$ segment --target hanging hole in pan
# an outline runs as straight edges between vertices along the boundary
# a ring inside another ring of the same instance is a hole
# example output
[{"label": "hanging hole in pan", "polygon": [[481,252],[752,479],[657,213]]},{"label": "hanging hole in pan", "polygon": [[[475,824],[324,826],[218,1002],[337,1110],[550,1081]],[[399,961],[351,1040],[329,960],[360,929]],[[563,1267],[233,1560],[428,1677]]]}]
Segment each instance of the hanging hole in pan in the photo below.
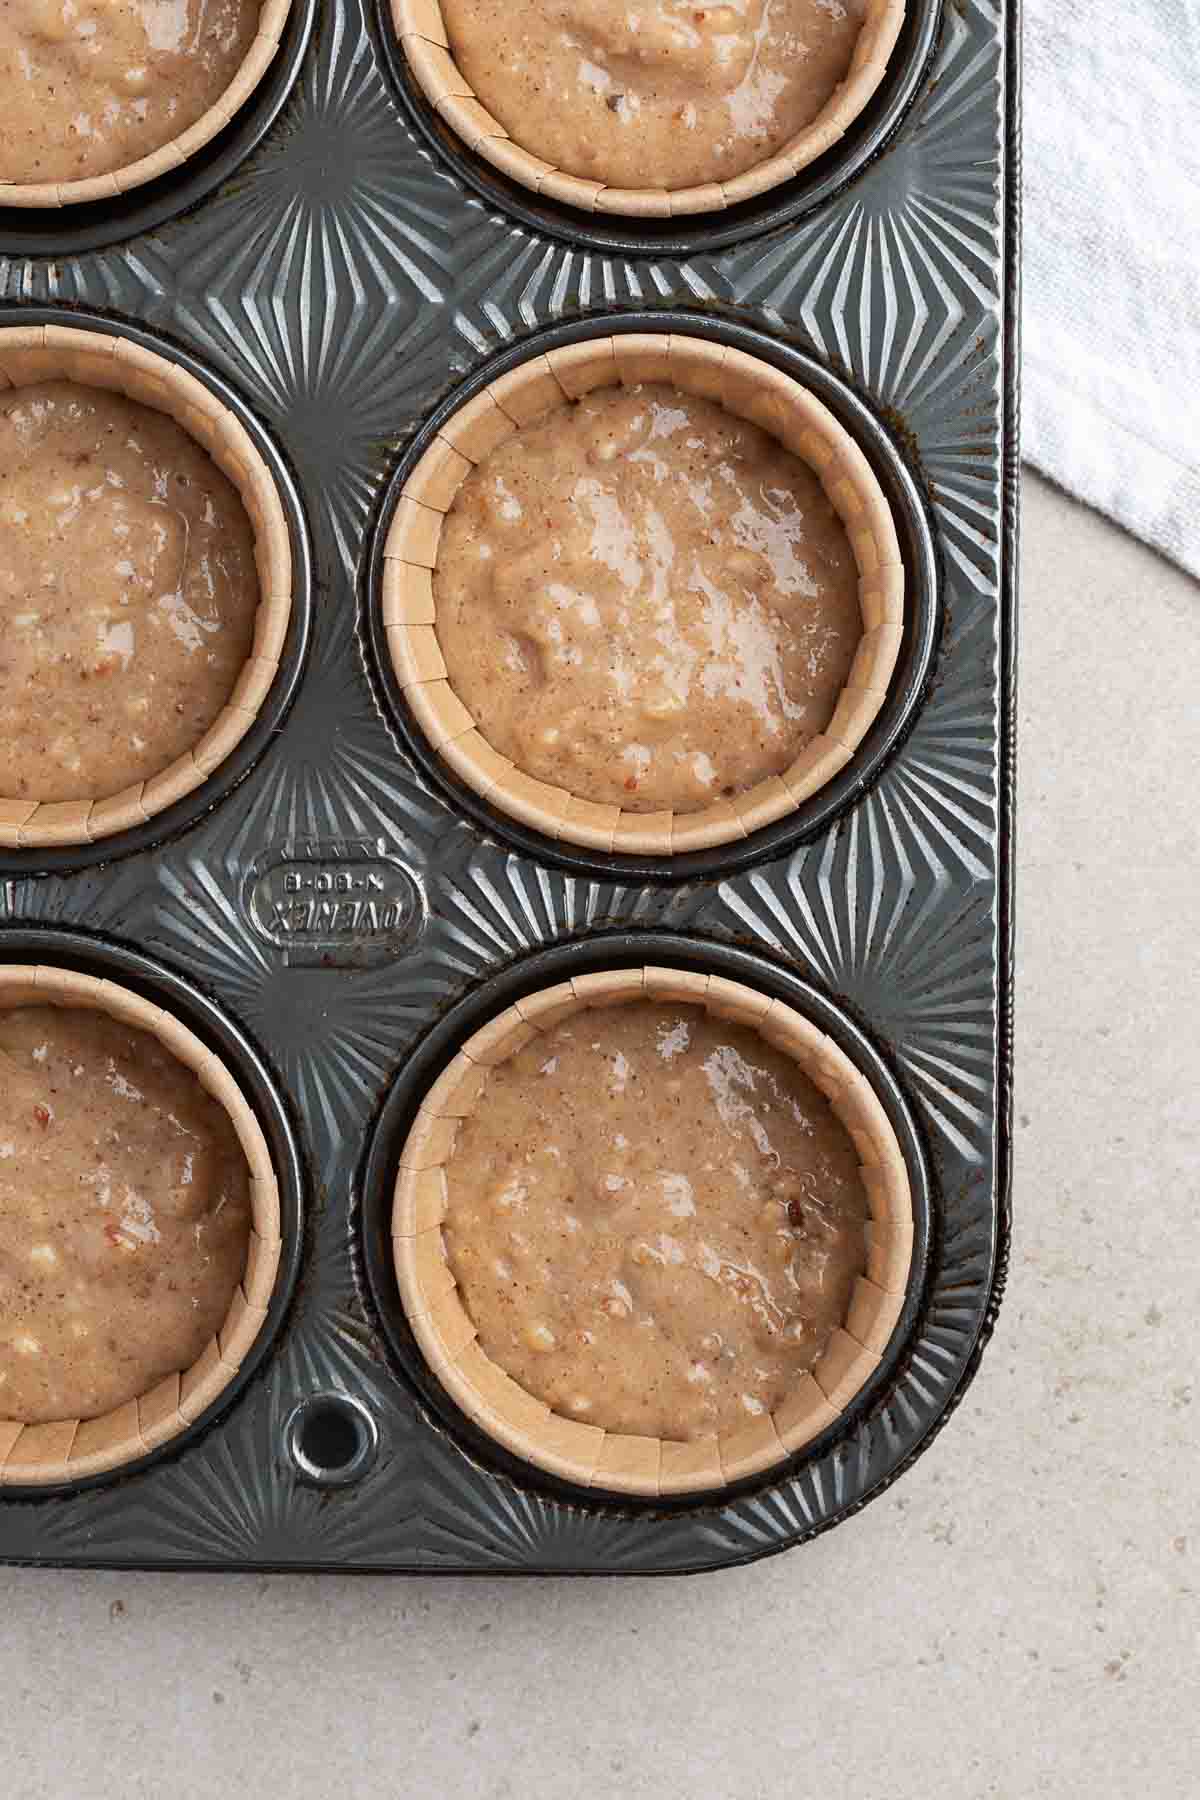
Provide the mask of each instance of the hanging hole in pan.
[{"label": "hanging hole in pan", "polygon": [[375,1421],[361,1404],[342,1393],[329,1393],[310,1396],[298,1404],[289,1417],[285,1430],[286,1450],[299,1476],[308,1483],[324,1487],[344,1486],[360,1479],[374,1462],[379,1442]]}]

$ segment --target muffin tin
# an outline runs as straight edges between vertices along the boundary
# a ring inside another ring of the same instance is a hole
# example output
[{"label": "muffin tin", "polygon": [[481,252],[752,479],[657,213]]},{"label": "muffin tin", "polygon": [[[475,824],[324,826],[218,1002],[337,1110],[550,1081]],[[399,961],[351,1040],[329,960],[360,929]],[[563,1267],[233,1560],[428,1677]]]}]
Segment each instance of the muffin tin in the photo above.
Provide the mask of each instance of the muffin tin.
[{"label": "muffin tin", "polygon": [[[989,0],[909,5],[897,52],[874,102],[841,143],[784,188],[704,220],[604,220],[515,190],[441,128],[406,74],[384,0],[295,0],[277,57],[243,113],[178,173],[105,205],[0,213],[0,327],[53,325],[123,335],[201,380],[249,433],[275,481],[290,535],[293,604],[278,669],[257,719],[225,763],[167,810],[95,844],[0,849],[1,958],[112,980],[178,1017],[226,1066],[258,1116],[280,1188],[280,1265],[261,1328],[229,1384],[184,1430],[134,1464],[48,1485],[0,1485],[0,1559],[83,1566],[662,1573],[734,1564],[804,1540],[866,1503],[931,1440],[971,1378],[1001,1297],[1008,1234],[1017,258],[1015,8]],[[726,1488],[655,1499],[576,1486],[506,1450],[461,1412],[426,1362],[400,1302],[392,1253],[391,1202],[402,1147],[427,1092],[472,1033],[529,994],[592,973],[649,966],[736,981],[803,1014],[869,1078],[905,1160],[914,1224],[911,1281],[876,1368],[845,1410],[783,1466],[751,1471]],[[401,490],[441,420],[517,363],[547,349],[630,332],[678,333],[747,351],[802,381],[854,434],[890,502],[906,571],[906,619],[887,699],[849,763],[794,811],[743,838],[666,858],[563,843],[491,809],[436,758],[395,680],[383,620],[384,549]]]}]

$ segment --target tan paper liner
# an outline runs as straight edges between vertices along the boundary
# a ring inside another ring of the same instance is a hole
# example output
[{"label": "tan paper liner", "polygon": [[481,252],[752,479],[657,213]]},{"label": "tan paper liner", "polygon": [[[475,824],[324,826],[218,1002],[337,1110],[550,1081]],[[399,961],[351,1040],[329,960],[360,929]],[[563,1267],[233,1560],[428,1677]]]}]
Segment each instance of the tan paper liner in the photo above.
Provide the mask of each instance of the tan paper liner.
[{"label": "tan paper liner", "polygon": [[[717,1489],[769,1468],[803,1448],[843,1412],[877,1367],[904,1306],[911,1267],[913,1224],[907,1168],[892,1126],[868,1080],[834,1042],[794,1009],[733,980],[667,968],[648,967],[576,977],[516,1003],[470,1038],[425,1098],[401,1153],[393,1204],[393,1248],[400,1293],[410,1324],[429,1365],[463,1412],[515,1456],[579,1485],[651,1497]],[[824,1094],[856,1145],[870,1205],[867,1272],[857,1280],[847,1317],[821,1358],[773,1414],[749,1421],[733,1435],[682,1442],[616,1434],[558,1415],[526,1391],[483,1352],[446,1258],[442,1227],[447,1201],[446,1166],[452,1156],[460,1120],[475,1110],[492,1069],[573,1012],[643,999],[701,1005],[713,1016],[755,1029],[778,1050],[792,1057]]]},{"label": "tan paper liner", "polygon": [[[735,842],[790,813],[848,763],[884,703],[900,645],[904,613],[904,568],[888,502],[862,451],[828,409],[792,378],[757,358],[711,341],[675,334],[624,334],[597,338],[531,358],[481,392],[452,415],[406,481],[384,549],[383,620],[396,677],[430,743],[454,772],[490,804],[555,839],[610,853],[671,855]],[[602,387],[661,380],[720,404],[729,412],[766,430],[815,471],[846,530],[857,562],[863,633],[846,683],[827,728],[812,739],[788,769],[729,799],[690,813],[639,813],[589,801],[526,775],[488,743],[452,688],[437,639],[432,579],[444,517],[471,468],[540,413]]]},{"label": "tan paper liner", "polygon": [[262,80],[277,51],[291,8],[292,0],[263,0],[258,31],[247,55],[222,96],[181,135],[133,163],[105,174],[64,182],[18,183],[0,179],[0,206],[28,209],[52,208],[116,198],[179,167],[214,138],[230,122]]},{"label": "tan paper liner", "polygon": [[791,178],[833,146],[865,109],[881,83],[904,19],[905,0],[869,0],[847,77],[813,121],[771,157],[730,180],[680,188],[624,189],[571,175],[555,168],[518,144],[480,102],[453,59],[439,0],[391,0],[393,23],[415,77],[437,114],[472,150],[505,175],[541,195],[591,212],[650,218],[666,218],[719,211],[757,195]]},{"label": "tan paper liner", "polygon": [[151,1392],[97,1418],[28,1425],[0,1418],[0,1486],[61,1483],[104,1472],[141,1457],[185,1430],[220,1394],[237,1373],[265,1321],[281,1253],[279,1189],[266,1141],[254,1112],[222,1060],[174,1016],[115,983],[53,966],[0,964],[0,1010],[41,1004],[98,1010],[155,1036],[198,1080],[230,1116],[250,1170],[251,1230],[246,1269],[222,1328],[191,1367],[160,1382]]},{"label": "tan paper liner", "polygon": [[253,528],[260,595],[251,652],[224,708],[194,747],[151,779],[96,799],[54,803],[0,797],[0,847],[59,846],[93,842],[143,823],[201,785],[246,735],[275,679],[291,613],[292,573],[290,538],[283,506],[269,468],[239,421],[205,385],[175,364],[128,339],[70,327],[38,326],[0,329],[0,391],[58,378],[111,390],[173,418],[206,451],[238,491]]}]

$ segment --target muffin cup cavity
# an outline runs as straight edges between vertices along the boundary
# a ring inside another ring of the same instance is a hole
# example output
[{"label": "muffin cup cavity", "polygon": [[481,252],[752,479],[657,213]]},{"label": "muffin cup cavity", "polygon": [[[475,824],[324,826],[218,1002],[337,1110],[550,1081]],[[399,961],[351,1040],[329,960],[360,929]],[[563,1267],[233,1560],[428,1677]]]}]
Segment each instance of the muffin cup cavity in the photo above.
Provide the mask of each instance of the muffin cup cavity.
[{"label": "muffin cup cavity", "polygon": [[438,116],[472,151],[503,174],[541,196],[590,213],[640,219],[665,219],[716,213],[761,194],[792,178],[835,145],[870,103],[884,77],[905,17],[905,0],[870,0],[845,82],[840,84],[816,118],[777,152],[734,179],[674,189],[613,187],[557,169],[521,146],[480,102],[453,58],[439,0],[390,0],[393,25],[414,77]]},{"label": "muffin cup cavity", "polygon": [[96,1418],[26,1425],[0,1417],[0,1486],[40,1486],[73,1482],[135,1462],[185,1431],[220,1395],[238,1373],[266,1320],[282,1257],[280,1189],[263,1130],[236,1080],[220,1057],[175,1016],[118,983],[59,967],[40,964],[11,964],[0,967],[0,1011],[36,1004],[96,1010],[156,1037],[229,1115],[250,1171],[251,1230],[245,1271],[221,1329],[190,1368],[166,1378],[148,1393]]},{"label": "muffin cup cavity", "polygon": [[276,54],[289,19],[293,0],[263,0],[258,30],[247,55],[224,92],[185,132],[133,163],[101,175],[66,182],[22,183],[0,179],[0,206],[25,209],[56,209],[84,203],[112,200],[177,169],[215,138],[234,118],[260,84]]},{"label": "muffin cup cavity", "polygon": [[[395,678],[430,745],[453,772],[493,807],[554,839],[607,853],[670,856],[735,842],[791,813],[848,764],[885,702],[903,635],[906,578],[895,523],[881,486],[860,447],[825,405],[791,376],[733,346],[682,334],[630,333],[590,339],[535,355],[493,382],[448,418],[404,484],[383,546],[382,621]],[[744,793],[692,813],[638,813],[592,802],[526,775],[487,742],[450,684],[437,637],[433,578],[443,520],[470,469],[539,414],[601,388],[660,380],[712,401],[769,433],[814,470],[846,530],[858,568],[862,637],[832,719],[782,774],[758,783]]]},{"label": "muffin cup cavity", "polygon": [[[431,1370],[466,1416],[512,1455],[576,1486],[652,1498],[716,1490],[769,1470],[806,1446],[844,1412],[878,1368],[906,1302],[912,1266],[913,1208],[906,1163],[892,1124],[868,1080],[839,1045],[791,1006],[723,976],[655,966],[576,976],[516,1002],[471,1035],[426,1095],[401,1150],[393,1197],[391,1227],[395,1271],[408,1323]],[[523,1388],[483,1352],[447,1261],[442,1228],[447,1202],[446,1171],[462,1119],[471,1115],[487,1085],[488,1075],[537,1036],[576,1012],[643,1000],[703,1006],[710,1015],[753,1030],[796,1063],[821,1091],[856,1145],[870,1206],[867,1270],[856,1282],[847,1316],[819,1360],[778,1409],[729,1435],[684,1442],[612,1433],[556,1414]]]},{"label": "muffin cup cavity", "polygon": [[0,389],[7,390],[58,378],[116,392],[170,417],[201,446],[237,490],[253,528],[259,595],[251,652],[223,710],[191,749],[155,776],[116,793],[79,801],[51,802],[0,797],[0,847],[17,849],[88,844],[147,822],[206,781],[249,731],[276,678],[292,611],[293,583],[291,542],[286,514],[272,474],[241,422],[202,382],[168,359],[123,336],[54,325],[0,328]]}]

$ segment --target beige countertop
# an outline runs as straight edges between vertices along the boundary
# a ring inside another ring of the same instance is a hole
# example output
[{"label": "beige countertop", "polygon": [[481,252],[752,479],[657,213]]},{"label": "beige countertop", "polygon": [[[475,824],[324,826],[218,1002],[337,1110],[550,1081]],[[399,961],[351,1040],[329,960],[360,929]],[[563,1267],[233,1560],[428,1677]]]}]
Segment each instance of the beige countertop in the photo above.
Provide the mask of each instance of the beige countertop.
[{"label": "beige countertop", "polygon": [[0,1570],[0,1680],[6,1723],[4,1793],[14,1800],[197,1800],[266,1792],[274,1800],[641,1796],[754,1799],[953,1800],[1191,1800],[1200,1756],[1196,1594],[1200,1520],[1194,1317],[1200,1155],[1197,798],[1200,589],[1132,541],[1030,477],[1025,488],[1020,717],[1016,1230],[1009,1294],[979,1376],[961,1410],[918,1466],[867,1512],[811,1545],[750,1569],[688,1580],[567,1582],[98,1575]]}]

